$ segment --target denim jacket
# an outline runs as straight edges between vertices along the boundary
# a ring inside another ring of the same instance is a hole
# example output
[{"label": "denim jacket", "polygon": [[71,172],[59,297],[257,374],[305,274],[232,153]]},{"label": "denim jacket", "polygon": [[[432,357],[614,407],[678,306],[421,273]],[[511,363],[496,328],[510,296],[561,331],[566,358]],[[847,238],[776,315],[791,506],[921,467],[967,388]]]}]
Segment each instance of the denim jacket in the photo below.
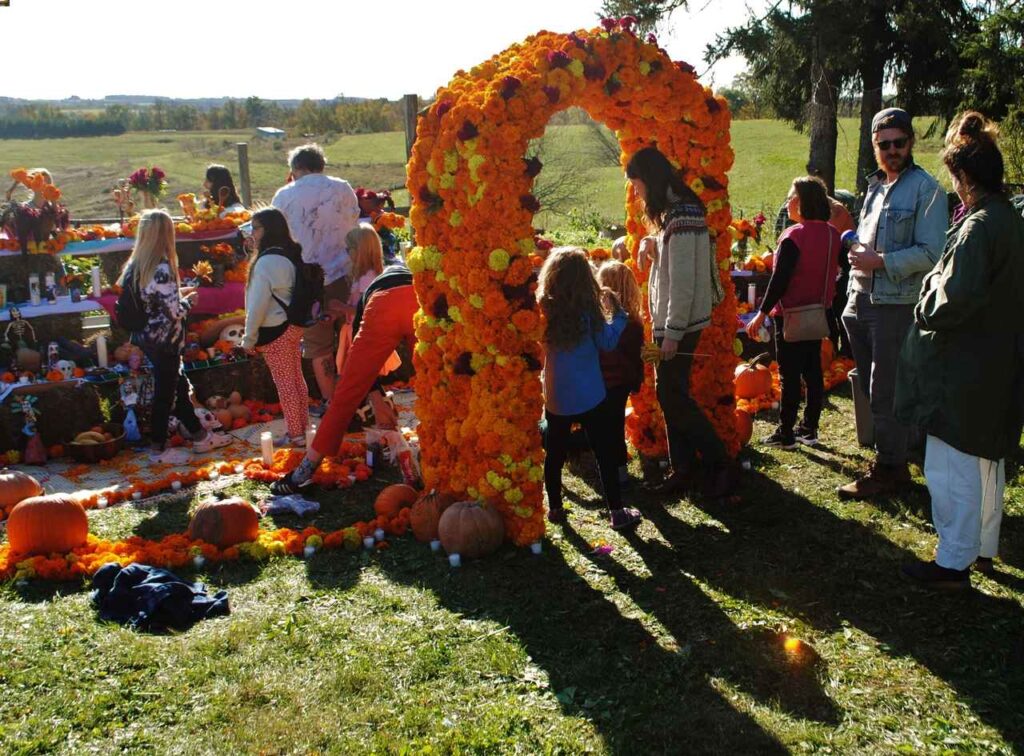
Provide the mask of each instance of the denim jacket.
[{"label": "denim jacket", "polygon": [[[923,278],[937,263],[943,251],[948,223],[948,210],[946,194],[931,175],[915,164],[911,164],[886,191],[883,183],[885,175],[881,170],[871,175],[860,218],[857,233],[862,243],[873,243],[876,250],[884,253],[884,268],[873,271],[870,297],[873,304],[913,304],[917,302]],[[853,275],[848,290],[852,292]]]}]

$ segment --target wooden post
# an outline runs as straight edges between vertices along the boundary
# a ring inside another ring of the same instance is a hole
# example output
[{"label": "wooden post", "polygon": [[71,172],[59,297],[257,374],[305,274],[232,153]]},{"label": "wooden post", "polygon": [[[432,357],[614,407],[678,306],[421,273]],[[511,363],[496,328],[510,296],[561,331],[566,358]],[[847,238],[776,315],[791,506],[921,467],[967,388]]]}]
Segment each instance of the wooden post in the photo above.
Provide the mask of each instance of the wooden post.
[{"label": "wooden post", "polygon": [[416,94],[408,94],[403,97],[404,107],[404,118],[407,161],[411,156],[412,148],[416,138],[416,131],[418,107],[418,98]]},{"label": "wooden post", "polygon": [[240,142],[235,144],[238,152],[239,168],[239,176],[241,196],[242,203],[246,208],[250,208],[252,204],[252,196],[248,154],[248,145],[244,142]]}]

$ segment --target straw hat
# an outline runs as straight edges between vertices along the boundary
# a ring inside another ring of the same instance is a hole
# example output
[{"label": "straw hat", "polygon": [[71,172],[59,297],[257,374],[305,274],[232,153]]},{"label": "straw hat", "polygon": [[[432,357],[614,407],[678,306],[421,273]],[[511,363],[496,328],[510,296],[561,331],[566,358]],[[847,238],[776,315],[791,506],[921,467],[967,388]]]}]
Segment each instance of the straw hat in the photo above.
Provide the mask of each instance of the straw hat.
[{"label": "straw hat", "polygon": [[221,333],[224,329],[232,325],[244,325],[245,321],[245,315],[237,315],[208,321],[203,325],[203,329],[200,333],[199,341],[202,347],[207,348],[211,346],[218,340]]}]

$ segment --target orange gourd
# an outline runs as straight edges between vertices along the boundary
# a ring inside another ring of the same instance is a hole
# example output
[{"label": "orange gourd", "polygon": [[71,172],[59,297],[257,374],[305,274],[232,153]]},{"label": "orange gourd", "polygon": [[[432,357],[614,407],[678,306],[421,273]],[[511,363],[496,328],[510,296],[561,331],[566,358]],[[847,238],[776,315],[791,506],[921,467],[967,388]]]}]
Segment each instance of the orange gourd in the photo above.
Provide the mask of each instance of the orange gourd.
[{"label": "orange gourd", "polygon": [[190,539],[199,540],[223,548],[257,540],[259,530],[259,513],[251,503],[239,497],[232,497],[227,499],[207,501],[199,505],[192,517],[188,532]]},{"label": "orange gourd", "polygon": [[439,538],[447,554],[458,553],[464,558],[476,558],[494,553],[504,540],[504,522],[499,512],[485,503],[464,501],[455,503],[448,507],[441,516],[438,527]]},{"label": "orange gourd", "polygon": [[23,500],[13,507],[7,525],[8,539],[13,553],[28,555],[64,554],[85,543],[88,535],[88,520],[84,509],[79,502],[64,493],[31,497]]},{"label": "orange gourd", "polygon": [[37,480],[24,472],[3,468],[0,472],[0,516],[6,511],[10,511],[16,504],[25,499],[43,494],[44,490]]},{"label": "orange gourd", "polygon": [[410,486],[405,484],[394,484],[386,487],[379,493],[374,504],[374,509],[377,516],[390,519],[396,516],[402,508],[412,506],[419,496],[418,492]]},{"label": "orange gourd", "polygon": [[734,412],[735,423],[741,447],[745,445],[751,440],[753,429],[753,419],[749,413],[737,408]]},{"label": "orange gourd", "polygon": [[761,360],[768,357],[768,353],[763,353],[746,362],[742,363],[735,368],[734,375],[735,397],[745,399],[753,399],[771,392],[772,384],[771,371],[765,366],[761,364]]},{"label": "orange gourd", "polygon": [[415,537],[422,542],[428,542],[438,539],[438,527],[440,519],[445,510],[453,503],[453,499],[448,495],[439,493],[434,489],[419,498],[412,507],[409,520]]}]

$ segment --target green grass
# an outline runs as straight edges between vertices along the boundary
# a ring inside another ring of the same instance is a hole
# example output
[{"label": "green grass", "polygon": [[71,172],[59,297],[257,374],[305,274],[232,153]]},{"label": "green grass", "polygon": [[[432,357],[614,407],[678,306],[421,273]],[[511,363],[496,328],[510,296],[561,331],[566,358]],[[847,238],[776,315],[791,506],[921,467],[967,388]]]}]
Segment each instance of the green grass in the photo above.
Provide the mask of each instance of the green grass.
[{"label": "green grass", "polygon": [[[580,477],[566,476],[571,525],[552,529],[541,556],[511,548],[457,570],[408,537],[379,553],[327,552],[305,561],[295,559],[217,566],[196,576],[230,593],[233,614],[177,635],[144,635],[97,622],[84,586],[33,583],[0,587],[0,753],[93,752],[230,752],[561,753],[713,752],[1010,753],[1024,749],[1022,634],[1024,630],[1024,481],[1014,466],[996,578],[974,578],[976,590],[964,596],[935,595],[910,587],[896,576],[902,559],[930,555],[935,543],[924,488],[875,503],[839,503],[832,490],[862,466],[866,455],[854,444],[849,396],[843,390],[829,395],[820,451],[748,451],[740,501],[717,505],[698,499],[659,501],[640,491],[629,495],[649,518],[635,536],[621,537],[607,528],[588,464]],[[189,502],[183,499],[155,511],[124,508],[89,513],[92,529],[105,536],[158,535],[183,529]],[[382,478],[348,492],[321,496],[323,511],[310,521],[325,530],[367,517]],[[807,645],[794,657],[783,652],[783,633],[798,637]],[[591,553],[599,540],[615,546],[606,557]],[[757,422],[757,435],[771,428],[766,416]],[[295,518],[280,518],[276,524],[298,526]]]},{"label": "green grass", "polygon": [[[249,130],[237,131],[160,133],[136,132],[114,137],[0,141],[0,168],[47,166],[64,192],[73,217],[115,216],[116,212],[108,193],[114,182],[140,166],[159,165],[168,173],[170,205],[177,210],[173,197],[183,192],[200,190],[206,165],[216,161],[230,166],[237,177],[237,141],[248,141],[254,198],[269,201],[286,176],[286,151],[305,140],[298,137],[276,142],[254,138]],[[772,218],[788,191],[791,179],[805,172],[808,136],[799,133],[780,121],[734,121],[731,140],[737,157],[730,175],[730,194],[735,213],[749,217],[762,210]],[[572,190],[565,193],[566,207],[575,207],[611,223],[622,223],[624,186],[621,169],[598,158],[591,133],[584,126],[553,126],[548,129],[544,157],[546,168],[540,179],[567,171],[578,178]],[[405,184],[404,133],[391,132],[337,137],[325,146],[330,171],[357,185],[380,188]],[[858,120],[841,119],[838,147],[838,187],[854,189]],[[921,140],[914,151],[919,162],[948,185],[944,171],[939,171],[939,139]],[[557,229],[568,225],[566,215],[542,212],[536,222],[541,227]],[[406,191],[395,193],[398,204],[408,203]],[[928,119],[918,119],[922,134]]]}]

